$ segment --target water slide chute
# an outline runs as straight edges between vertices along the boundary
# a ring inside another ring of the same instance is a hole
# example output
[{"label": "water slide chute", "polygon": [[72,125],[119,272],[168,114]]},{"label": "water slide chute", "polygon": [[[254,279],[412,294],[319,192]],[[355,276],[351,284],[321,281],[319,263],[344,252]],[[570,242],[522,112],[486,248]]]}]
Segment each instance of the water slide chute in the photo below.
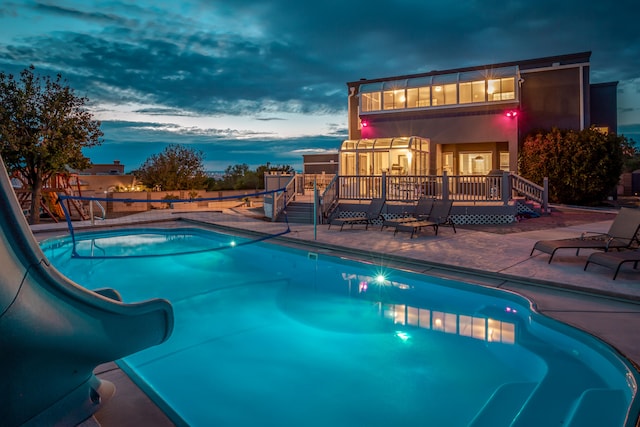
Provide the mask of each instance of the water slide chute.
[{"label": "water slide chute", "polygon": [[[97,365],[118,359],[163,342],[170,336],[173,328],[173,311],[169,301],[157,299],[136,303],[122,303],[116,291],[109,289],[90,291],[71,281],[56,270],[46,259],[28,225],[11,185],[4,163],[0,157],[0,417],[3,426],[75,425],[92,416],[114,392],[113,385],[96,377],[93,372]],[[104,278],[113,282],[118,278]]]}]

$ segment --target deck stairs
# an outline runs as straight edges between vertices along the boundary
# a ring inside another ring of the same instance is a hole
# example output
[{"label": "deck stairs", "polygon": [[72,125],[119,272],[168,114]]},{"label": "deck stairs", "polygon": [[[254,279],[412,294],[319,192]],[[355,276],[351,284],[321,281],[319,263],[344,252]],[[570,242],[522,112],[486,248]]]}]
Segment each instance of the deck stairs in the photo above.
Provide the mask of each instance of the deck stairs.
[{"label": "deck stairs", "polygon": [[541,204],[532,200],[528,199],[524,197],[518,197],[511,200],[516,206],[519,217],[526,218],[536,217],[540,216],[544,214]]},{"label": "deck stairs", "polygon": [[277,217],[277,222],[283,222],[287,221],[291,223],[312,224],[314,221],[314,206],[312,197],[304,197],[297,196],[296,199],[288,204],[286,210],[286,215],[282,214]]}]

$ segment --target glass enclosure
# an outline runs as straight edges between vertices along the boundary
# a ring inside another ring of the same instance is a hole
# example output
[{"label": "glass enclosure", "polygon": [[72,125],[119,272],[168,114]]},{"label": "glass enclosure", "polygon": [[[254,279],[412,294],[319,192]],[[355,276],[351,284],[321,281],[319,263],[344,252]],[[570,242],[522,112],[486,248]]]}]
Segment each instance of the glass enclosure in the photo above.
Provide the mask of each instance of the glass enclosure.
[{"label": "glass enclosure", "polygon": [[360,97],[360,113],[366,113],[419,108],[436,108],[458,104],[487,103],[518,100],[516,81],[520,78],[519,66],[509,66],[493,69],[469,71],[379,82],[364,83],[359,87]]},{"label": "glass enclosure", "polygon": [[339,152],[340,176],[367,176],[380,175],[384,172],[388,175],[424,175],[428,174],[429,158],[429,139],[417,137],[397,137],[395,138],[386,138],[347,140],[343,142]]}]

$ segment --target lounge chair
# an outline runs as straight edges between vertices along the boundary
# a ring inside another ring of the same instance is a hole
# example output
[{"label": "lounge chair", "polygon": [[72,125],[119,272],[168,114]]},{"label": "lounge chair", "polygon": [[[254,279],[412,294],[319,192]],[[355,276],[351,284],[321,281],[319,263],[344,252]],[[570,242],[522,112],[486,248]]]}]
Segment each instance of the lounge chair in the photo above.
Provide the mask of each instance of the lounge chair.
[{"label": "lounge chair", "polygon": [[[342,213],[343,216],[336,217],[331,219],[329,223],[329,230],[332,225],[340,225],[340,231],[342,231],[344,225],[349,225],[364,224],[366,229],[375,221],[382,218],[381,213],[385,203],[384,199],[380,198],[373,198],[365,212],[356,212]],[[352,215],[350,216],[344,216],[345,215]]]},{"label": "lounge chair", "polygon": [[590,255],[584,267],[585,272],[588,265],[592,263],[610,268],[615,269],[613,280],[615,280],[622,265],[629,262],[634,263],[633,268],[637,269],[640,262],[640,249],[630,251],[610,252],[597,252]]},{"label": "lounge chair", "polygon": [[398,224],[420,220],[424,220],[428,219],[433,207],[434,203],[434,199],[424,196],[419,198],[414,211],[410,216],[406,216],[398,218],[389,219],[385,219],[382,224],[381,230],[385,227],[393,227],[395,228]]},{"label": "lounge chair", "polygon": [[435,200],[432,209],[428,219],[422,220],[410,221],[397,224],[394,235],[400,231],[411,231],[411,239],[423,228],[428,227],[432,227],[436,236],[440,226],[451,226],[456,234],[455,225],[450,216],[450,212],[452,208],[453,202],[450,200]]},{"label": "lounge chair", "polygon": [[623,207],[617,215],[611,225],[607,233],[594,233],[588,232],[584,233],[578,238],[549,240],[543,240],[536,242],[531,252],[530,256],[537,250],[551,255],[547,263],[551,263],[553,257],[558,249],[576,249],[576,255],[579,255],[580,249],[590,249],[603,250],[607,252],[612,249],[627,249],[638,243],[638,232],[640,228],[640,209],[628,208]]}]

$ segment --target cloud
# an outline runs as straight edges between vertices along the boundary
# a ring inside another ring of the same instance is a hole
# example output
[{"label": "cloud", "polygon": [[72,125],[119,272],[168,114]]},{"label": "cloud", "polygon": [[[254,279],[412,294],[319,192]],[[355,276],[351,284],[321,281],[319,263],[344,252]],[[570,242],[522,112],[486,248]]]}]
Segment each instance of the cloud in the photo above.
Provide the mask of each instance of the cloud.
[{"label": "cloud", "polygon": [[[231,129],[189,129],[163,123],[121,122],[105,122],[102,127],[105,134],[103,146],[92,148],[85,153],[92,158],[93,163],[112,163],[113,152],[117,150],[119,159],[127,166],[135,169],[149,157],[160,152],[170,144],[179,143],[203,151],[206,160],[217,164],[224,163],[222,169],[230,165],[246,163],[252,166],[258,166],[267,162],[274,164],[289,164],[301,171],[302,163],[302,154],[336,152],[345,135],[290,138],[274,138],[269,135],[249,134]],[[117,145],[123,148],[114,150]]]},{"label": "cloud", "polygon": [[[279,122],[284,126],[292,124],[289,113],[309,116],[330,115],[346,118],[346,82],[364,78],[376,78],[592,50],[592,82],[624,81],[640,77],[640,37],[635,20],[640,13],[638,1],[622,0],[613,6],[600,1],[585,7],[582,1],[484,1],[437,2],[368,0],[308,2],[239,0],[233,2],[189,1],[170,3],[147,1],[108,1],[97,3],[40,1],[33,3],[8,3],[0,7],[0,22],[7,34],[0,44],[0,70],[16,73],[32,63],[41,74],[61,73],[80,94],[88,97],[97,110],[106,105],[131,106],[133,113],[157,116],[209,117],[227,115],[252,118],[257,122]],[[223,131],[219,133],[244,139],[252,130]],[[344,133],[345,124],[335,124],[335,135]],[[213,137],[217,130],[206,129],[202,132]]]}]

